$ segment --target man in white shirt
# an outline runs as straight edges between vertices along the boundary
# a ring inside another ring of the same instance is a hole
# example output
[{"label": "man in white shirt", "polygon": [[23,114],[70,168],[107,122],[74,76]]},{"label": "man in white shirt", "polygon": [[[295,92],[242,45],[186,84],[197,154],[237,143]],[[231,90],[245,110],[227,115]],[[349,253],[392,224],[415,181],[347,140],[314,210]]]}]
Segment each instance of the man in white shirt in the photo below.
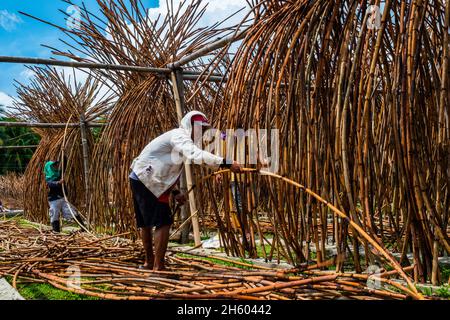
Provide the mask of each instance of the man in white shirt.
[{"label": "man in white shirt", "polygon": [[[196,146],[194,142],[194,137],[201,137],[203,130],[210,127],[205,115],[198,111],[191,111],[182,119],[180,127],[164,133],[150,142],[133,162],[131,166],[130,183],[133,196],[137,225],[141,232],[145,253],[145,263],[143,268],[157,271],[164,270],[164,257],[167,249],[170,227],[173,222],[169,202],[169,198],[172,193],[178,203],[185,204],[186,196],[182,194],[175,188],[184,166],[184,162],[188,161],[194,164],[208,166],[215,170],[219,168],[229,168],[233,172],[239,173],[241,169],[240,165],[233,161],[228,161],[223,158],[203,150]],[[153,252],[152,230],[155,226],[155,252]]]}]

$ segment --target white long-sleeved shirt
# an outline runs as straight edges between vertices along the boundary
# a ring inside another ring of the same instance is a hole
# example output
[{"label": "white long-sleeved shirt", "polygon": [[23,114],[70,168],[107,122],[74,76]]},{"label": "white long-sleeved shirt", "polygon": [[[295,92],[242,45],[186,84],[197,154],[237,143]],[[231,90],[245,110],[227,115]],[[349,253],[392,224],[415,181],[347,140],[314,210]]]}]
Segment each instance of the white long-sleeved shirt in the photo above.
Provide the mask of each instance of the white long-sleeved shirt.
[{"label": "white long-sleeved shirt", "polygon": [[203,113],[196,111],[189,112],[182,120],[180,127],[167,132],[159,136],[150,142],[133,162],[131,166],[132,170],[143,184],[158,198],[166,191],[175,184],[182,172],[184,162],[188,161],[195,164],[206,165],[214,169],[216,169],[223,163],[224,159],[201,149],[195,145],[191,137],[192,130],[191,119],[194,115],[201,115],[205,117]]}]

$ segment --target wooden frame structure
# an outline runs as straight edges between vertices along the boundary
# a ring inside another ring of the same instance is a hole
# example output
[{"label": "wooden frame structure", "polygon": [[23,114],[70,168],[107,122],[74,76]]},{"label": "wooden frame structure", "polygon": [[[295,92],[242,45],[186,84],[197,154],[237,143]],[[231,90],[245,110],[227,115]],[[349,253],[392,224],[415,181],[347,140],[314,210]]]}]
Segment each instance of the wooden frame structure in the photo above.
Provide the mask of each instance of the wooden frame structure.
[{"label": "wooden frame structure", "polygon": [[[53,59],[44,59],[28,57],[22,57],[0,56],[0,63],[10,63],[69,67],[81,69],[94,69],[117,70],[146,73],[155,73],[170,78],[172,85],[177,113],[178,120],[180,121],[185,113],[184,102],[184,80],[191,81],[203,80],[215,82],[222,82],[227,80],[220,75],[215,74],[209,75],[205,75],[202,73],[182,69],[182,66],[227,45],[245,38],[248,28],[226,37],[221,38],[199,50],[188,55],[176,62],[169,64],[167,68],[161,68],[138,66],[106,64],[102,63],[92,63],[69,61],[64,61]],[[0,127],[15,127],[58,128],[79,127],[81,130],[81,141],[83,153],[83,159],[86,190],[89,190],[88,182],[89,162],[88,151],[85,137],[87,129],[97,127],[104,127],[107,123],[92,122],[94,119],[115,107],[113,106],[100,114],[96,114],[87,119],[82,116],[79,123],[44,123],[22,122],[0,122]],[[190,218],[193,226],[195,245],[197,246],[201,245],[200,230],[194,192],[189,192]],[[188,190],[192,189],[193,183],[192,170],[190,164],[185,164],[185,179],[182,179],[182,190]],[[187,218],[187,214],[182,214],[182,217]]]}]

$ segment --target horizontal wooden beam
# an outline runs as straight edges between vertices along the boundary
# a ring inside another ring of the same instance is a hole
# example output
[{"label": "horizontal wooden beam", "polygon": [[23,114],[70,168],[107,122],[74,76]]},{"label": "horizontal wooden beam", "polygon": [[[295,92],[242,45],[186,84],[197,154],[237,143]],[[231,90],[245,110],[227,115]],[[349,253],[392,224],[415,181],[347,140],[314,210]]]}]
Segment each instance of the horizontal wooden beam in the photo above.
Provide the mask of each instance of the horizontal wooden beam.
[{"label": "horizontal wooden beam", "polygon": [[45,65],[59,66],[79,68],[94,69],[118,70],[127,71],[145,72],[152,73],[165,74],[169,75],[171,71],[170,69],[166,68],[144,67],[140,66],[120,65],[106,64],[100,63],[92,63],[69,61],[64,61],[53,59],[44,59],[38,58],[22,57],[0,56],[0,62],[5,63],[20,63],[24,64]]},{"label": "horizontal wooden beam", "polygon": [[[144,67],[142,66],[120,65],[97,63],[68,61],[52,59],[47,59],[28,57],[22,57],[0,56],[0,63],[15,63],[35,65],[47,65],[78,68],[93,69],[115,70],[139,72],[144,73],[154,73],[169,76],[172,70],[168,68]],[[197,80],[199,76],[206,77],[200,74],[202,72],[185,70],[182,77],[186,80]],[[217,77],[221,77],[221,74],[213,74],[208,76],[208,80],[217,81]]]},{"label": "horizontal wooden beam", "polygon": [[[80,123],[68,123],[70,124],[62,123],[44,123],[22,122],[0,122],[0,127],[21,127],[42,128],[63,128],[70,127],[68,128],[80,127]],[[85,126],[92,127],[102,127],[106,125],[106,123],[100,123],[90,122],[85,124],[87,125]]]},{"label": "horizontal wooden beam", "polygon": [[38,147],[38,145],[29,145],[27,146],[0,146],[0,150],[6,149],[10,150],[8,149],[33,149]]},{"label": "horizontal wooden beam", "polygon": [[204,75],[200,76],[196,75],[184,75],[182,76],[183,80],[194,81],[201,81],[206,80],[212,82],[226,82],[227,80],[227,78],[222,76],[216,76],[210,75],[212,76]]}]

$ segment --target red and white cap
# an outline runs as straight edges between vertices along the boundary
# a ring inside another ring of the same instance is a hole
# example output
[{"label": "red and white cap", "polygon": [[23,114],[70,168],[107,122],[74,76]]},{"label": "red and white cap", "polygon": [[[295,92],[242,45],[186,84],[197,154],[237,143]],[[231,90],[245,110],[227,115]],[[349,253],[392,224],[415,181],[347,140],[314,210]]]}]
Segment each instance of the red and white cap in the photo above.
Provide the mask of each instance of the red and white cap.
[{"label": "red and white cap", "polygon": [[211,126],[208,122],[207,118],[206,118],[202,115],[198,114],[191,116],[191,123],[199,125],[206,127],[210,127]]}]

